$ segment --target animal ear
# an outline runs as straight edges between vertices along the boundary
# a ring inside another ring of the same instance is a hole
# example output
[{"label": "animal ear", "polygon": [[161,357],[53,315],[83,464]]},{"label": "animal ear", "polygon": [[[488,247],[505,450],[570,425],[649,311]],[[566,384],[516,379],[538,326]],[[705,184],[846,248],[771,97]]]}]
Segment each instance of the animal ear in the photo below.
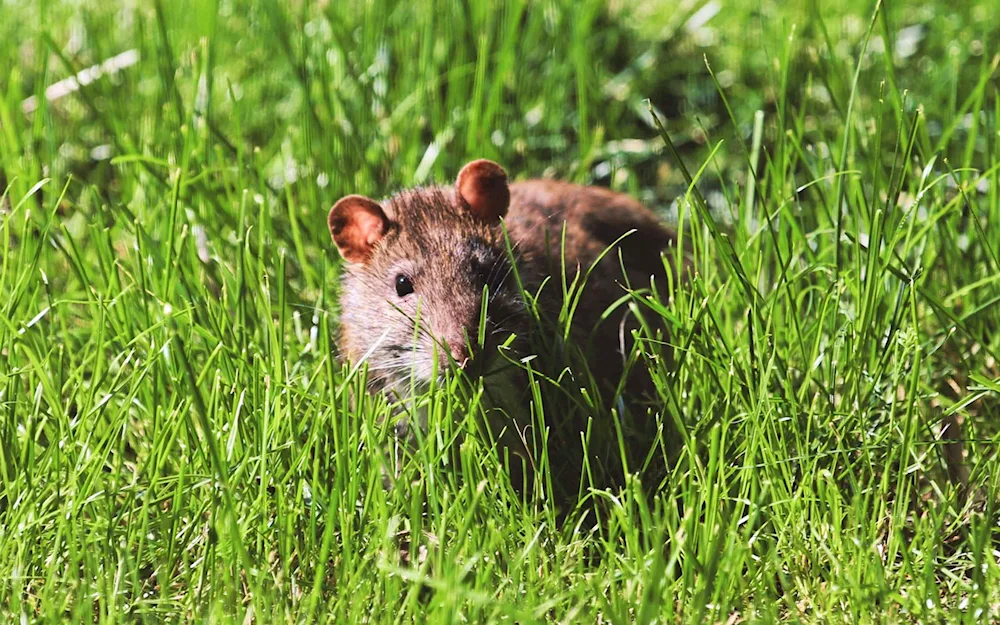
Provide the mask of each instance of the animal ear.
[{"label": "animal ear", "polygon": [[343,258],[349,262],[360,263],[368,260],[376,243],[383,237],[389,226],[389,221],[381,206],[369,198],[358,195],[349,195],[335,203],[328,216],[328,224],[332,238]]},{"label": "animal ear", "polygon": [[460,199],[477,218],[488,223],[496,223],[506,215],[510,201],[507,175],[503,168],[492,161],[480,159],[466,164],[457,176],[456,190]]}]

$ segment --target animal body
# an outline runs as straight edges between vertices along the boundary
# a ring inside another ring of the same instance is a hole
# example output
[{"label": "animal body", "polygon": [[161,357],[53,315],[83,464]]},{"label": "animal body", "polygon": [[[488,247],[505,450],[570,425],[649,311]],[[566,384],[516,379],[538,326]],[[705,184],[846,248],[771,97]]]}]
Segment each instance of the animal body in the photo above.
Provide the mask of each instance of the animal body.
[{"label": "animal body", "polygon": [[[607,415],[626,396],[640,396],[653,391],[643,363],[629,362],[634,332],[641,322],[626,304],[628,290],[657,288],[661,294],[678,273],[663,254],[676,244],[676,235],[634,198],[607,189],[548,180],[509,183],[505,170],[489,160],[476,160],[462,168],[454,185],[407,189],[379,202],[356,194],[344,197],[331,208],[328,223],[332,238],[346,263],[342,280],[340,351],[347,362],[366,363],[370,388],[400,397],[426,387],[434,377],[456,368],[473,378],[482,377],[487,397],[493,390],[504,417],[502,444],[522,456],[531,456],[524,437],[529,403],[524,367],[549,365],[551,377],[560,376],[568,387],[584,388]],[[658,323],[648,323],[646,329],[663,335],[662,318],[650,314]],[[545,357],[517,366],[541,352]],[[575,416],[577,430],[583,427],[582,415]]]}]

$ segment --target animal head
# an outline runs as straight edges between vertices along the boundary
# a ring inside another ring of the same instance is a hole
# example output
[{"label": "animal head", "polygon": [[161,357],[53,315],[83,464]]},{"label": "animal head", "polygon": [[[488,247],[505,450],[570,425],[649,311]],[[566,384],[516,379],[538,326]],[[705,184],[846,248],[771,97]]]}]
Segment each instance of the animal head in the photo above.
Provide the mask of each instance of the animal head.
[{"label": "animal head", "polygon": [[452,364],[474,373],[485,373],[496,360],[497,348],[513,330],[520,330],[524,309],[501,224],[511,202],[506,173],[498,164],[480,159],[464,166],[453,187],[429,187],[404,191],[380,202],[356,194],[342,198],[331,209],[328,221],[331,236],[346,264],[341,299],[342,349],[351,361],[366,360],[373,385],[403,390],[412,382],[423,384]]}]

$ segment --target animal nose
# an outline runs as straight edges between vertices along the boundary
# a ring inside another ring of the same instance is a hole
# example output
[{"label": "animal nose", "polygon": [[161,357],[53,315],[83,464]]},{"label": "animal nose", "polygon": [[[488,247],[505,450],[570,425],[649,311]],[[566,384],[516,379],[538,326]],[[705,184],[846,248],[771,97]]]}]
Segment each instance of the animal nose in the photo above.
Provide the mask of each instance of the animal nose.
[{"label": "animal nose", "polygon": [[470,360],[469,350],[466,346],[464,341],[456,342],[449,342],[448,347],[451,355],[454,361],[460,369],[464,369],[468,364]]}]

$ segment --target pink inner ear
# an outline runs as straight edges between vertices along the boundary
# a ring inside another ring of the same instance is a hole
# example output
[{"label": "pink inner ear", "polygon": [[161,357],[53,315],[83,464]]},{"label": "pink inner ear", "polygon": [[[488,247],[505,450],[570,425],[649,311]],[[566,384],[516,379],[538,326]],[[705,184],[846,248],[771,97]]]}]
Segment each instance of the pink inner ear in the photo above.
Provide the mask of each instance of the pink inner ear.
[{"label": "pink inner ear", "polygon": [[374,247],[383,236],[389,227],[389,221],[381,207],[375,202],[363,196],[354,195],[343,198],[334,205],[329,214],[328,223],[331,235],[342,257],[349,262],[365,262],[370,257]]},{"label": "pink inner ear", "polygon": [[497,222],[506,215],[510,200],[507,175],[503,168],[489,160],[476,160],[468,164],[460,171],[456,183],[456,188],[459,196],[477,218],[488,223]]}]

